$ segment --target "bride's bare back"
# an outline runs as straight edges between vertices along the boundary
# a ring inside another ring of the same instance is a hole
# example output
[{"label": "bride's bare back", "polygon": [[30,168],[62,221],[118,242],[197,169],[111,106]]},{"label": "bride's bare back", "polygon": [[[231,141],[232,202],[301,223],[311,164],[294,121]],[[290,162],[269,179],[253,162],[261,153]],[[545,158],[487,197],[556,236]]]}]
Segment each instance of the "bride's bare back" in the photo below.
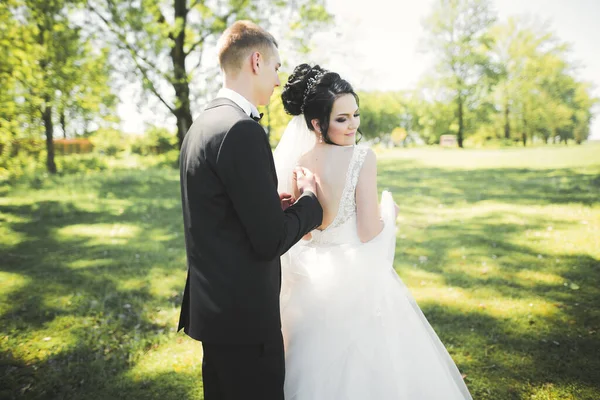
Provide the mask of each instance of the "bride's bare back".
[{"label": "bride's bare back", "polygon": [[337,214],[342,194],[346,181],[346,177],[350,161],[354,150],[353,146],[318,145],[309,152],[304,155],[299,161],[299,165],[312,171],[317,176],[317,196],[323,209],[323,220],[322,225],[317,229],[322,230],[328,227],[334,220]]}]

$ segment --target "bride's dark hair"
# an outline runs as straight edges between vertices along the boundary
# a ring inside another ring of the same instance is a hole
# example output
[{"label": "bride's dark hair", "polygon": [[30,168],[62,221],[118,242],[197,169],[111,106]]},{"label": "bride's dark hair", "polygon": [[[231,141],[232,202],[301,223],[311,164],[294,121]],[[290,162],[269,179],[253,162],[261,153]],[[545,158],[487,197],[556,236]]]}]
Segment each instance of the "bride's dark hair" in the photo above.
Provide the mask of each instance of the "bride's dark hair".
[{"label": "bride's dark hair", "polygon": [[333,144],[328,135],[329,120],[334,101],[344,94],[352,94],[359,105],[359,98],[350,84],[336,73],[327,71],[317,65],[313,67],[307,64],[301,64],[295,67],[282,91],[282,100],[285,111],[291,115],[298,115],[303,114],[309,130],[314,131],[311,120],[318,119],[323,141],[329,144]]}]

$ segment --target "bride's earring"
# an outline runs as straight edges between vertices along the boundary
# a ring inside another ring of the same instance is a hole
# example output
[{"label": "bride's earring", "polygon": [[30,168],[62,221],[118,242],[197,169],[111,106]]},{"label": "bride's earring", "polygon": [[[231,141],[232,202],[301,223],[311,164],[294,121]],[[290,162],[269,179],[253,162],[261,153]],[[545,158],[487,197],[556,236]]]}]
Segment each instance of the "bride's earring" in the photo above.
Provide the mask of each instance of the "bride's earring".
[{"label": "bride's earring", "polygon": [[323,136],[320,132],[319,135],[319,143],[323,143]]}]

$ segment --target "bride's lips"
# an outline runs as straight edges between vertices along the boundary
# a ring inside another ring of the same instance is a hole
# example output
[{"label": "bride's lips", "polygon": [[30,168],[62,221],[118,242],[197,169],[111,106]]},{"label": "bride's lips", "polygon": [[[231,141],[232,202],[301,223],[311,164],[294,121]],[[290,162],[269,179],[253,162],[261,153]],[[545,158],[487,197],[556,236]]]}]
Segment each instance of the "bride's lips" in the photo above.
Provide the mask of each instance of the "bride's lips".
[{"label": "bride's lips", "polygon": [[345,136],[354,136],[356,132],[350,132],[352,133],[345,134]]}]

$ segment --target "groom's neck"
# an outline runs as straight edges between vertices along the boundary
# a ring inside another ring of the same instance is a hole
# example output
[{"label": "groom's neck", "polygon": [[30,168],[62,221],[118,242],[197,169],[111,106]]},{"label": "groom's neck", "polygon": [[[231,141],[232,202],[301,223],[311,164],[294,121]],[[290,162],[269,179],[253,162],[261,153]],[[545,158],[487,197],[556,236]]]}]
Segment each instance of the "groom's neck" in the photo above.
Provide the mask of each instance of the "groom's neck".
[{"label": "groom's neck", "polygon": [[251,77],[247,77],[241,74],[234,79],[226,76],[224,78],[224,82],[223,87],[234,91],[241,95],[245,98],[256,107],[257,105],[257,100],[254,94],[254,90]]}]

